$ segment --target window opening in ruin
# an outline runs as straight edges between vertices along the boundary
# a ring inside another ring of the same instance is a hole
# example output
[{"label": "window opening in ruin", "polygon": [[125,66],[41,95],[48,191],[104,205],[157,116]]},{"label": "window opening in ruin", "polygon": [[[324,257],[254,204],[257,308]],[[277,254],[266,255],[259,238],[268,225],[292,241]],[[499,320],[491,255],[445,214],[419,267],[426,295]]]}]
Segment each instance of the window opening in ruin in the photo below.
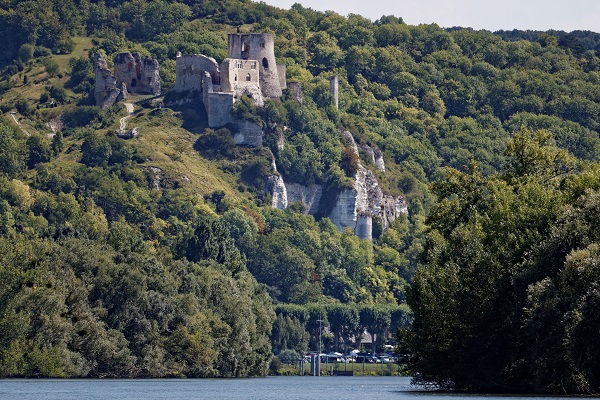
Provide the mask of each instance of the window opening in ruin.
[{"label": "window opening in ruin", "polygon": [[251,65],[251,69],[255,69],[254,70],[256,69],[256,64],[254,61]]},{"label": "window opening in ruin", "polygon": [[136,87],[137,85],[137,81],[136,79],[132,79],[131,83],[131,87]]},{"label": "window opening in ruin", "polygon": [[268,67],[268,61],[265,57],[264,59],[263,57],[262,64],[265,69],[268,69],[269,65]]},{"label": "window opening in ruin", "polygon": [[234,75],[234,81],[237,81],[237,75]]},{"label": "window opening in ruin", "polygon": [[248,54],[250,47],[247,42],[242,42],[241,54],[241,58],[244,60],[247,60],[248,58]]},{"label": "window opening in ruin", "polygon": [[261,41],[260,43],[260,47],[263,48],[265,48],[265,43]]},{"label": "window opening in ruin", "polygon": [[246,81],[250,81],[251,80],[251,76],[249,72],[246,76]]}]

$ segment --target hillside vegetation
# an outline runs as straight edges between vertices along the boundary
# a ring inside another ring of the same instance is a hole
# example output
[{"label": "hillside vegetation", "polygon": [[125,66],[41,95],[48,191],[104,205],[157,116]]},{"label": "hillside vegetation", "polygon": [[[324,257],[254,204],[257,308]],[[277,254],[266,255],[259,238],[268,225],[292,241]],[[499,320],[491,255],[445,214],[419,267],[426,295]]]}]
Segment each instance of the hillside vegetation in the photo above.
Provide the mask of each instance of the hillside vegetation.
[{"label": "hillside vegetation", "polygon": [[[360,16],[318,12],[296,4],[289,11],[243,0],[126,1],[6,1],[1,4],[0,94],[0,257],[0,376],[249,376],[266,374],[272,354],[296,354],[317,347],[319,318],[330,326],[329,349],[340,349],[364,329],[375,335],[379,347],[388,333],[401,327],[399,348],[418,382],[477,390],[599,392],[600,380],[596,363],[600,349],[593,338],[600,328],[598,287],[597,191],[600,187],[600,63],[597,34],[590,32],[492,32],[432,25],[409,26],[396,16],[383,16],[374,22]],[[287,94],[258,108],[245,98],[236,104],[235,116],[258,122],[266,132],[265,148],[236,147],[229,127],[209,130],[199,104],[164,109],[138,96],[128,127],[139,127],[140,137],[124,140],[114,135],[127,111],[121,102],[105,111],[93,105],[93,53],[102,51],[110,63],[117,52],[134,51],[159,59],[165,95],[175,84],[175,53],[202,53],[220,61],[227,56],[227,32],[274,32],[277,62],[287,64],[287,80],[302,83],[302,106]],[[352,182],[358,162],[339,132],[348,130],[358,143],[382,149],[386,171],[378,171],[364,153],[360,162],[375,173],[383,192],[406,197],[410,212],[385,231],[375,223],[373,242],[358,240],[350,230],[339,232],[329,219],[304,215],[302,203],[274,210],[264,184],[273,160],[286,182],[322,184],[330,198]],[[340,79],[339,110],[334,106],[328,82],[335,73]]]}]

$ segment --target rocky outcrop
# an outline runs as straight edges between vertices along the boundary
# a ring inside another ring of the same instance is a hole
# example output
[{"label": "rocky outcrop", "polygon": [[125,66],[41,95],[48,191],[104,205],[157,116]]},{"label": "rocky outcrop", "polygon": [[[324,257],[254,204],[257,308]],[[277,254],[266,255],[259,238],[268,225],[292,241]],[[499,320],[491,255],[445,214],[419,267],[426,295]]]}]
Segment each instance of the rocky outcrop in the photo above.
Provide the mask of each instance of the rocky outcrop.
[{"label": "rocky outcrop", "polygon": [[[373,218],[379,219],[384,230],[389,228],[390,224],[402,214],[408,214],[407,204],[403,197],[397,196],[384,195],[373,172],[364,167],[360,161],[355,175],[352,187],[340,191],[335,200],[328,217],[341,231],[349,227],[359,238],[372,240],[373,224]],[[289,204],[300,201],[304,204],[306,214],[314,215],[318,213],[323,195],[323,186],[315,184],[307,186],[294,183],[284,183],[282,178],[277,172],[273,161],[273,169],[276,174],[267,178],[267,189],[272,196],[272,206],[284,210]],[[343,132],[344,141],[355,153],[358,158],[358,148],[350,132]],[[376,166],[379,158],[383,164],[383,158],[378,148],[373,149],[369,148]]]},{"label": "rocky outcrop", "polygon": [[408,209],[406,201],[402,196],[394,196],[384,195],[382,200],[381,209],[379,216],[381,220],[383,229],[386,230],[391,226],[389,225],[402,214],[408,215]]},{"label": "rocky outcrop", "polygon": [[[355,176],[352,188],[343,190],[339,193],[329,217],[334,224],[341,230],[350,227],[359,238],[372,240],[372,232],[373,218],[379,218],[385,230],[401,213],[408,213],[405,200],[401,197],[384,196],[373,173],[362,165],[359,160],[358,170]],[[345,142],[350,145],[358,157],[358,148],[350,132],[342,132]]]},{"label": "rocky outcrop", "polygon": [[287,189],[282,177],[279,175],[272,175],[267,177],[267,191],[272,194],[272,198],[271,207],[279,209],[287,209],[288,205]]},{"label": "rocky outcrop", "polygon": [[314,184],[307,186],[300,185],[300,184],[291,183],[286,185],[288,202],[292,203],[300,201],[305,205],[305,214],[315,215],[318,211],[323,191],[323,185]]},{"label": "rocky outcrop", "polygon": [[361,149],[366,153],[369,160],[372,164],[374,164],[379,171],[385,172],[385,165],[383,157],[383,153],[381,151],[378,147],[372,147],[366,144],[361,144]]}]

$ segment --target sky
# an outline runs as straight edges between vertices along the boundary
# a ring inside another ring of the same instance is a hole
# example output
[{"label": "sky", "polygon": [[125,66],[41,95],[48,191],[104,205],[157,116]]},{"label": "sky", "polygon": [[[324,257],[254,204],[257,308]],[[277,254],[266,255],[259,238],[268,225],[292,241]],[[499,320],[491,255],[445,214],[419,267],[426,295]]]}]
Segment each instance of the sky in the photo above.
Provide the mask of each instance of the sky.
[{"label": "sky", "polygon": [[526,29],[545,31],[551,29],[568,31],[579,30],[589,30],[600,33],[600,0],[423,0],[262,0],[267,3],[287,10],[296,2],[319,11],[332,10],[342,15],[352,13],[364,16],[374,21],[383,15],[394,15],[402,18],[408,24],[413,25],[435,23],[442,27],[462,26],[493,31],[499,30]]}]

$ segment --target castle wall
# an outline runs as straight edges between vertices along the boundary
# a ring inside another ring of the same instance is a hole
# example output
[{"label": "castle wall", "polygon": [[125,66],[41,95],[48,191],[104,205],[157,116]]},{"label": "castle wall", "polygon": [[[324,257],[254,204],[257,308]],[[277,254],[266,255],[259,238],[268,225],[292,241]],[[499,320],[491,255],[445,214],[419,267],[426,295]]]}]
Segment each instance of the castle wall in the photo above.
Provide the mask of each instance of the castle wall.
[{"label": "castle wall", "polygon": [[291,82],[287,83],[287,85],[288,90],[289,89],[291,97],[297,102],[301,105],[302,105],[303,100],[303,96],[301,84],[298,82]]},{"label": "castle wall", "polygon": [[115,77],[108,67],[106,60],[104,58],[99,52],[94,55],[95,67],[95,84],[94,93],[96,104],[99,107],[103,109],[108,109],[121,98],[122,92],[117,85]]},{"label": "castle wall", "polygon": [[161,89],[159,71],[159,65],[157,60],[153,60],[148,57],[142,59],[139,54],[135,53],[124,52],[116,55],[114,64],[115,66],[115,76],[117,87],[121,87],[123,83],[127,88],[128,92],[135,93],[157,95],[161,93]]},{"label": "castle wall", "polygon": [[247,60],[233,59],[227,58],[221,64],[221,91],[233,93],[234,98],[239,98],[245,95],[252,97],[254,103],[258,106],[262,106],[264,102],[260,87],[258,63],[256,60]]},{"label": "castle wall", "polygon": [[279,80],[280,87],[282,90],[287,88],[286,75],[286,65],[284,64],[277,64],[277,68]]},{"label": "castle wall", "polygon": [[207,113],[208,121],[208,126],[212,128],[216,127],[220,127],[233,122],[231,114],[231,110],[233,106],[234,100],[233,93],[226,93],[220,92],[221,86],[213,84],[211,76],[208,72],[204,72],[204,78],[202,81],[202,97],[205,109]]},{"label": "castle wall", "polygon": [[204,72],[208,72],[210,75],[212,83],[218,85],[220,81],[219,65],[214,58],[201,55],[195,54],[193,55],[179,55],[176,59],[176,80],[174,90],[178,92],[201,90],[202,86],[202,81],[204,77]]},{"label": "castle wall", "polygon": [[276,62],[274,54],[274,38],[272,34],[262,34],[256,33],[252,34],[228,34],[228,58],[247,60],[257,60],[259,68],[259,80],[262,93],[265,97],[278,98],[282,96],[282,89],[280,81]]},{"label": "castle wall", "polygon": [[337,74],[330,79],[330,91],[336,110],[339,106],[339,80]]}]

